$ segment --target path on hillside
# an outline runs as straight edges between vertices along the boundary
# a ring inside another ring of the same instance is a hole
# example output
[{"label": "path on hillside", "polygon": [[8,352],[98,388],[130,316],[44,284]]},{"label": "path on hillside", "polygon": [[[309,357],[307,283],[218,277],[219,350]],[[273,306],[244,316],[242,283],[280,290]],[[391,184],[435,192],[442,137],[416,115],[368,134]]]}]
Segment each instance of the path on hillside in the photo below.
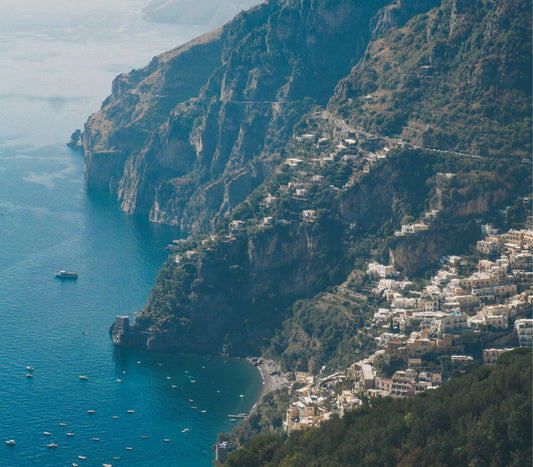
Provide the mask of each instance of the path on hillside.
[{"label": "path on hillside", "polygon": [[407,145],[412,148],[442,154],[450,154],[464,157],[480,159],[486,159],[486,157],[476,154],[472,154],[450,150],[445,150],[420,146],[409,143],[401,139],[382,135],[374,134],[364,130],[359,126],[355,127],[351,126],[343,120],[332,114],[329,110],[325,110],[320,113],[320,117],[323,119],[333,123],[338,127],[342,128],[342,131],[353,132],[359,135],[363,135],[367,138],[376,138],[384,140],[389,144],[402,144]]}]

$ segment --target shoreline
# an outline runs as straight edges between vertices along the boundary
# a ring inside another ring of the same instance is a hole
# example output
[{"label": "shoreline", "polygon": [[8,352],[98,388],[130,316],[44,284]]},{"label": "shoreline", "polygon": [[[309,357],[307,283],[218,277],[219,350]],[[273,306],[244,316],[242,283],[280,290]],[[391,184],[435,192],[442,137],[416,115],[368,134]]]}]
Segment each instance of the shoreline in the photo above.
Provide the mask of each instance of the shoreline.
[{"label": "shoreline", "polygon": [[265,395],[278,389],[289,386],[289,382],[285,374],[282,373],[280,367],[275,361],[268,359],[252,357],[247,357],[246,360],[257,369],[261,377],[262,383],[262,387],[259,396],[247,415],[248,416],[252,414],[255,411],[262,401]]}]

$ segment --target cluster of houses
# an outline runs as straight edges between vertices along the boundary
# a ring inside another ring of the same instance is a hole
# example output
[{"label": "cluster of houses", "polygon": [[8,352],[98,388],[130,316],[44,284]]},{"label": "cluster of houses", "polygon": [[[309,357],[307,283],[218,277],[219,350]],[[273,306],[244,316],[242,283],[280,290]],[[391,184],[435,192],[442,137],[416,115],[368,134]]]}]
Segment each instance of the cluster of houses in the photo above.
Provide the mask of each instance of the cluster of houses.
[{"label": "cluster of houses", "polygon": [[[371,356],[350,366],[346,371],[323,377],[317,377],[304,373],[296,373],[296,381],[304,386],[296,391],[297,397],[287,410],[283,428],[288,431],[313,427],[335,414],[342,416],[346,411],[361,405],[363,397],[383,396],[410,397],[417,393],[438,387],[442,381],[442,375],[424,368],[424,355],[437,355],[449,357],[451,367],[472,362],[474,357],[464,354],[461,332],[469,330],[475,333],[492,333],[496,336],[507,336],[513,347],[483,348],[483,364],[494,364],[501,353],[512,349],[517,344],[521,346],[533,346],[532,292],[533,276],[533,230],[513,230],[500,234],[485,225],[486,237],[476,245],[480,252],[492,255],[493,260],[483,259],[478,261],[476,272],[463,278],[456,272],[462,257],[450,256],[442,259],[440,268],[423,290],[413,290],[413,282],[398,279],[399,275],[391,265],[384,265],[373,262],[368,265],[367,275],[374,278],[375,284],[373,292],[385,298],[388,306],[377,310],[367,331],[374,335],[378,350]],[[404,366],[389,377],[380,374],[375,364],[378,360],[393,357]]]}]

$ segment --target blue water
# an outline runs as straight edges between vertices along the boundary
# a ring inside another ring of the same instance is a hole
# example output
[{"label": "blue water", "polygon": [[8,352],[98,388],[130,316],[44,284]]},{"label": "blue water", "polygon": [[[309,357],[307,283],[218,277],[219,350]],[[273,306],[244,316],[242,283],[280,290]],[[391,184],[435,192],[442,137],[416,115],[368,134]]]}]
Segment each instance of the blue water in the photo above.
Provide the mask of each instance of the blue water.
[{"label": "blue water", "polygon": [[[100,36],[81,23],[54,10],[50,15],[19,9],[30,0],[5,0],[0,17],[0,25],[10,23],[0,43],[0,213],[0,466],[43,466],[80,465],[175,466],[210,466],[217,432],[231,430],[233,423],[227,414],[245,412],[253,405],[262,384],[255,369],[243,361],[188,355],[170,355],[114,350],[107,331],[116,314],[134,314],[142,309],[157,273],[169,253],[164,247],[181,234],[174,229],[124,215],[106,194],[86,192],[83,174],[83,157],[64,146],[72,130],[81,127],[87,115],[96,110],[102,86],[110,86],[111,79],[130,54],[132,62],[127,69],[146,63],[145,55],[168,49],[194,30],[184,33],[167,26],[144,25],[136,8],[146,3],[140,0],[117,0],[112,11],[106,11],[106,21],[101,20],[100,0],[94,0],[94,10],[83,10],[83,21],[100,25],[107,33]],[[66,60],[59,70],[54,58],[66,52],[75,56],[85,53],[84,67],[95,74],[73,79],[80,64]],[[59,269],[75,270],[80,274],[77,281],[60,281],[52,274]],[[121,48],[124,30],[128,31],[129,53],[114,57]],[[109,17],[116,27],[116,37],[109,33]],[[33,378],[27,378],[26,366],[34,366]],[[4,444],[9,438],[16,441],[15,447]],[[132,51],[137,44],[141,53],[136,57]],[[48,443],[57,443],[57,449],[46,448]],[[58,0],[61,5],[77,3]]]}]

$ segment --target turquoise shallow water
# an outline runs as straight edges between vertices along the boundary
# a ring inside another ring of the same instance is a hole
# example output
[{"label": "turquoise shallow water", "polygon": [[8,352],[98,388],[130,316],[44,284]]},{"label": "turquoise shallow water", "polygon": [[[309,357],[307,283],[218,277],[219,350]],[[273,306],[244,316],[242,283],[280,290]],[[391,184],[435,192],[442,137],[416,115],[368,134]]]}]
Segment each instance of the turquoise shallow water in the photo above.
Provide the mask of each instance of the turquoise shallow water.
[{"label": "turquoise shallow water", "polygon": [[[170,355],[114,350],[107,330],[116,314],[132,314],[141,309],[158,270],[168,253],[165,247],[180,232],[120,213],[114,203],[103,194],[87,194],[83,181],[83,159],[63,146],[54,145],[38,149],[2,149],[0,153],[0,466],[50,465],[100,465],[105,462],[115,465],[169,465],[184,466],[209,465],[213,457],[210,447],[216,440],[217,432],[231,429],[232,423],[226,415],[247,411],[255,401],[261,384],[257,371],[245,362],[189,355]],[[59,269],[76,270],[80,275],[78,281],[60,281],[52,274]],[[26,378],[28,364],[34,367],[33,378]],[[15,439],[15,447],[4,444],[7,439]],[[57,443],[57,449],[47,449],[47,443]],[[79,380],[80,375],[88,375],[88,380]]]}]

